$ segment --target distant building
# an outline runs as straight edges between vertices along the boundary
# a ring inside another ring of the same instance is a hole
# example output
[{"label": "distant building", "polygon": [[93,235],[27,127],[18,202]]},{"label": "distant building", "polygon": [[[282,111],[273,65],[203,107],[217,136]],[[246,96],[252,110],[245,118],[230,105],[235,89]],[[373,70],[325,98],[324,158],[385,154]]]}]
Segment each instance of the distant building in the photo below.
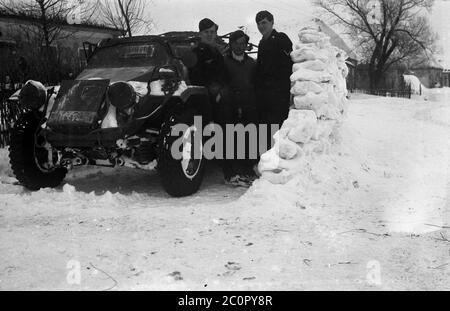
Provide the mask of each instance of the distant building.
[{"label": "distant building", "polygon": [[442,73],[442,86],[445,87],[450,87],[450,68],[446,69],[444,69]]},{"label": "distant building", "polygon": [[[383,79],[378,87],[380,89],[400,89],[404,87],[403,74],[415,75],[426,88],[433,88],[445,86],[448,86],[449,82],[449,72],[445,73],[443,66],[432,56],[419,61],[418,60],[400,63],[393,66],[385,73]],[[357,66],[356,73],[356,89],[369,89],[370,83],[369,84],[368,68],[368,64],[361,64]]]},{"label": "distant building", "polygon": [[411,66],[410,67],[410,74],[414,75],[419,78],[419,79],[424,86],[428,88],[443,87],[443,73],[444,69],[442,65],[440,65],[432,56],[424,61]]},{"label": "distant building", "polygon": [[[14,80],[21,80],[20,76],[17,72],[21,67],[26,67],[27,63],[27,49],[32,42],[37,42],[38,26],[38,20],[32,17],[19,15],[11,15],[0,12],[0,59],[2,63],[0,67],[0,84],[8,76]],[[65,21],[60,21],[58,26],[59,32],[57,38],[52,42],[51,46],[52,52],[65,56],[60,58],[61,64],[64,68],[71,68],[73,74],[79,72],[86,64],[83,47],[83,42],[88,42],[96,44],[103,39],[114,38],[123,35],[123,31],[121,30],[90,24],[74,24],[70,25]]]}]

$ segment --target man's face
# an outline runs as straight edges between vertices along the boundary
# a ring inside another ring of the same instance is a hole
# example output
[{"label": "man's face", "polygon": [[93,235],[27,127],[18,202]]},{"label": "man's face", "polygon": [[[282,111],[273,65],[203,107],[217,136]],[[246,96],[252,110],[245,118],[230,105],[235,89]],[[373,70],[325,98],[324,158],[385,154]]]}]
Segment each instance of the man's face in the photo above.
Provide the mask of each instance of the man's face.
[{"label": "man's face", "polygon": [[230,44],[232,52],[237,55],[240,56],[244,54],[247,47],[247,42],[244,36],[240,38]]},{"label": "man's face", "polygon": [[274,21],[270,21],[266,18],[264,18],[264,19],[257,23],[258,29],[263,36],[269,36],[273,29]]},{"label": "man's face", "polygon": [[200,32],[200,35],[202,42],[207,44],[212,45],[214,44],[217,37],[217,30],[215,25],[211,26],[213,27],[204,30]]}]

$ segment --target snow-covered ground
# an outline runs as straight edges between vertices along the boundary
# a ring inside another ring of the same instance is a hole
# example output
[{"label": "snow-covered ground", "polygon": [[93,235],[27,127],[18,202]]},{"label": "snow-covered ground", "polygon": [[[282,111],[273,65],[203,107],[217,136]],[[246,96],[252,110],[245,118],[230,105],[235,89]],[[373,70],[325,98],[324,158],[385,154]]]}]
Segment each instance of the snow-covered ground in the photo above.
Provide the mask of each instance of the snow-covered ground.
[{"label": "snow-covered ground", "polygon": [[450,103],[450,87],[436,88],[428,88],[424,86],[416,76],[412,75],[403,75],[405,83],[411,87],[412,94],[415,99],[420,99],[432,101],[438,101]]},{"label": "snow-covered ground", "polygon": [[91,168],[72,172],[62,188],[31,193],[16,185],[8,164],[6,150],[0,150],[0,289],[42,289],[103,290],[107,289],[248,290],[379,289],[383,290],[450,289],[449,172],[450,164],[450,101],[439,102],[353,95],[342,133],[342,142],[327,155],[314,159],[307,170],[286,185],[274,185],[259,179],[249,191],[229,188],[222,183],[220,170],[212,163],[200,193],[188,198],[172,199],[163,191],[155,174],[127,169],[114,170]]}]

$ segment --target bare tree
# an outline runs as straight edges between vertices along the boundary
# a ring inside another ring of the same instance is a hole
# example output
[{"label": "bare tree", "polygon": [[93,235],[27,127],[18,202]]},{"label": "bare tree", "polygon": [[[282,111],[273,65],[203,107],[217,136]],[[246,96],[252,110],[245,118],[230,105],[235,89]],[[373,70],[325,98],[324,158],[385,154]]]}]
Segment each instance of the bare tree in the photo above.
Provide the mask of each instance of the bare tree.
[{"label": "bare tree", "polygon": [[[92,12],[92,8],[96,5],[96,1],[79,0],[75,1],[65,0],[24,0],[20,1],[6,0],[0,0],[0,9],[10,14],[18,16],[30,17],[29,21],[32,26],[24,29],[27,32],[31,32],[35,35],[34,37],[39,38],[46,47],[50,47],[53,42],[61,36],[61,31],[67,20],[68,16],[81,6],[92,3],[92,6],[87,7],[79,14],[86,14],[86,12]],[[88,13],[91,14],[87,19],[91,19],[92,13]]]},{"label": "bare tree", "polygon": [[137,32],[151,29],[152,21],[145,9],[148,4],[148,1],[142,0],[100,0],[99,6],[100,10],[100,15],[108,26],[123,30],[127,36],[132,37]]},{"label": "bare tree", "polygon": [[355,43],[367,63],[371,89],[376,88],[382,80],[385,73],[392,65],[402,62],[423,58],[433,47],[437,37],[432,31],[428,19],[424,13],[431,10],[435,0],[315,0],[316,5],[330,16],[337,23],[345,28]]},{"label": "bare tree", "polygon": [[[77,9],[79,14],[84,16],[85,20],[89,20],[92,16],[93,8],[97,3],[97,1],[91,0],[24,0],[20,1],[10,0],[0,0],[0,9],[5,13],[15,16],[26,18],[27,22],[18,26],[21,30],[19,37],[25,40],[21,40],[17,39],[16,41],[21,41],[24,48],[24,54],[28,54],[28,58],[33,59],[36,64],[40,62],[43,67],[40,73],[46,81],[54,80],[58,80],[58,51],[55,51],[52,47],[55,41],[62,39],[66,39],[77,32],[75,31],[62,31],[67,24],[67,18]],[[79,9],[84,6],[84,9]]]}]

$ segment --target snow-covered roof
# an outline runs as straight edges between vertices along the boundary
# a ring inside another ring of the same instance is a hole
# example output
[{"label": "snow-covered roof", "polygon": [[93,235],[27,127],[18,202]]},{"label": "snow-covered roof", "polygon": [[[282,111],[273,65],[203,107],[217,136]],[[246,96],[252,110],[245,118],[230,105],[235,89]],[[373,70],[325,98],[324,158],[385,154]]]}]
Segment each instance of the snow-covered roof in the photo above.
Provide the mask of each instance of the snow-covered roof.
[{"label": "snow-covered roof", "polygon": [[422,60],[419,60],[415,62],[413,62],[413,64],[411,67],[411,69],[438,69],[443,70],[444,68],[436,59],[434,56],[429,56],[431,57],[427,57]]}]

